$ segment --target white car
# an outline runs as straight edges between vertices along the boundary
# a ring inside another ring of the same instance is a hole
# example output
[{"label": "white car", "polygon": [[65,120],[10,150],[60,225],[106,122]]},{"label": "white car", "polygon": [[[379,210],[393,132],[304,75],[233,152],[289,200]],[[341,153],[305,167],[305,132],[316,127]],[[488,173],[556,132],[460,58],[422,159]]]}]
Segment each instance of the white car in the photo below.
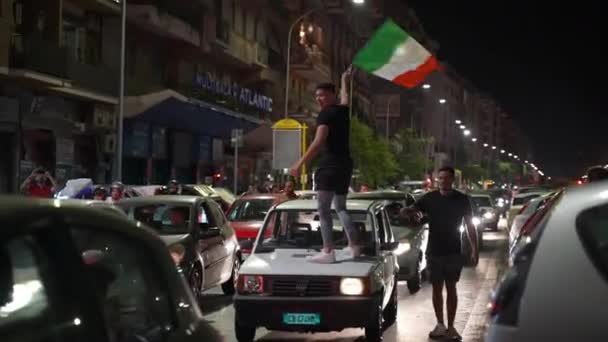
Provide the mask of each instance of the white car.
[{"label": "white car", "polygon": [[541,205],[545,203],[550,196],[548,195],[544,195],[539,197],[531,199],[528,203],[523,209],[520,214],[516,215],[513,220],[509,230],[509,246],[511,246],[518,236],[522,227],[526,222],[536,211]]},{"label": "white car", "polygon": [[351,327],[364,327],[367,341],[381,341],[383,327],[395,323],[398,303],[397,288],[397,276],[399,268],[394,252],[399,243],[395,241],[382,203],[362,200],[348,200],[347,207],[364,246],[362,256],[354,259],[344,249],[347,245],[347,239],[337,215],[333,213],[333,234],[337,262],[333,264],[317,264],[307,261],[306,257],[316,254],[323,247],[317,212],[317,202],[313,200],[295,200],[279,204],[271,209],[259,233],[252,253],[241,267],[238,280],[237,293],[234,298],[236,336],[239,342],[254,340],[256,327],[264,327],[270,330],[313,332],[339,331]]},{"label": "white car", "polygon": [[486,229],[490,229],[495,231],[498,230],[499,214],[494,205],[494,201],[490,195],[484,194],[470,194],[469,196],[471,199],[473,205],[473,209],[475,213],[476,220],[474,220],[476,224],[482,232]]},{"label": "white car", "polygon": [[507,215],[507,226],[509,230],[514,219],[528,202],[533,199],[545,195],[546,193],[535,192],[533,193],[526,193],[517,195],[513,197],[510,208]]},{"label": "white car", "polygon": [[608,312],[608,182],[604,181],[574,188],[569,188],[558,194],[546,205],[531,217],[532,226],[527,226],[520,239],[525,244],[515,256],[514,265],[504,276],[494,293],[490,304],[492,319],[486,337],[486,342],[519,341],[608,341],[606,319]]}]

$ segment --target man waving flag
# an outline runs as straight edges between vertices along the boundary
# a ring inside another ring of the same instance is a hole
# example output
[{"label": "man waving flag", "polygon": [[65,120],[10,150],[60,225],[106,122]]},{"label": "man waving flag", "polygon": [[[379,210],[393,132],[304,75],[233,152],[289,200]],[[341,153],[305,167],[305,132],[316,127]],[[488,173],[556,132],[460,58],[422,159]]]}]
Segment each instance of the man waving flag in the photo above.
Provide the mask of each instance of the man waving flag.
[{"label": "man waving flag", "polygon": [[402,86],[409,88],[415,87],[426,78],[425,77],[433,71],[440,69],[437,59],[419,43],[392,20],[388,19],[374,34],[364,47],[357,53],[352,64],[368,72]]}]

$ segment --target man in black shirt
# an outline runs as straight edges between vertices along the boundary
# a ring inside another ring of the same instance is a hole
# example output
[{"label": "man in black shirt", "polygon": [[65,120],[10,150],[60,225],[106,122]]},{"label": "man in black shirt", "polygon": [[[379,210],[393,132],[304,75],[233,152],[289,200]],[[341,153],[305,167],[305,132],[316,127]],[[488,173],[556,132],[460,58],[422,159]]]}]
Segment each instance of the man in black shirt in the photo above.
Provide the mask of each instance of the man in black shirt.
[{"label": "man in black shirt", "polygon": [[[460,226],[466,225],[465,231],[473,250],[472,256],[477,255],[477,238],[476,229],[472,221],[472,208],[468,196],[453,189],[453,184],[455,177],[455,170],[449,166],[439,169],[439,190],[430,192],[420,198],[413,208],[404,210],[404,214],[420,219],[423,215],[427,215],[429,220],[429,235],[427,255],[430,278],[433,288],[433,303],[437,321],[435,329],[428,335],[432,338],[447,338],[453,340],[461,340],[460,336],[454,327],[454,322],[457,306],[457,297],[456,284],[459,280],[463,264],[461,249],[461,237]],[[443,289],[444,283],[447,291],[447,302],[448,328],[445,327],[443,312]]]},{"label": "man in black shirt", "polygon": [[359,256],[361,249],[357,242],[355,228],[346,209],[346,199],[353,169],[353,162],[350,155],[350,124],[349,111],[347,105],[349,103],[347,85],[352,72],[350,67],[342,76],[340,94],[340,104],[337,103],[336,90],[333,84],[327,83],[318,85],[315,94],[315,98],[321,108],[317,121],[317,126],[314,140],[302,158],[292,167],[290,172],[291,176],[297,177],[302,166],[320,153],[318,165],[314,178],[317,192],[320,226],[324,247],[320,253],[310,258],[309,261],[319,263],[335,263],[335,256],[332,239],[333,223],[331,212],[331,205],[333,199],[335,209],[343,226],[349,242],[349,252],[354,257]]}]

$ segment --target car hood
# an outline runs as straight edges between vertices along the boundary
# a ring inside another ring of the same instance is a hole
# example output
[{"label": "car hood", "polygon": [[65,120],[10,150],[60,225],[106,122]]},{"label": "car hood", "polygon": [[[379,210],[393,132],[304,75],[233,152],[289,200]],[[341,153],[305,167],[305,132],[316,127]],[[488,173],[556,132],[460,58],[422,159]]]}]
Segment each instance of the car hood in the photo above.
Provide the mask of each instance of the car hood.
[{"label": "car hood", "polygon": [[172,245],[176,243],[181,242],[189,237],[189,234],[175,234],[173,235],[160,235],[161,240],[168,246]]},{"label": "car hood", "polygon": [[299,249],[278,249],[270,253],[259,253],[249,256],[245,262],[241,267],[240,274],[271,275],[307,275],[330,276],[353,277],[367,277],[378,263],[376,257],[363,257],[356,260],[351,258],[342,250],[336,250],[336,263],[332,264],[320,264],[312,263],[306,260],[306,256],[313,255],[318,252],[313,250]]}]

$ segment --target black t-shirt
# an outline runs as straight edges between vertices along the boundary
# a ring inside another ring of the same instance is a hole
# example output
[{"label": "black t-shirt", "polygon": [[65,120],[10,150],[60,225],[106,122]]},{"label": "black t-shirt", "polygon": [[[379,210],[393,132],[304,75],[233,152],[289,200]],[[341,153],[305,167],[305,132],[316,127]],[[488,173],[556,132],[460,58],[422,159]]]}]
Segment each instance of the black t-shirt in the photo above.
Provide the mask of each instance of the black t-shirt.
[{"label": "black t-shirt", "polygon": [[472,210],[469,197],[463,193],[453,190],[447,195],[443,195],[438,191],[432,191],[420,198],[414,207],[429,216],[429,231],[428,254],[438,256],[461,254],[460,226],[464,225],[463,218],[472,215]]},{"label": "black t-shirt", "polygon": [[327,125],[329,129],[327,138],[321,149],[318,168],[327,168],[352,167],[352,160],[350,154],[350,143],[349,139],[350,127],[350,120],[347,106],[339,105],[332,105],[323,109],[317,118],[317,127],[321,125]]}]

